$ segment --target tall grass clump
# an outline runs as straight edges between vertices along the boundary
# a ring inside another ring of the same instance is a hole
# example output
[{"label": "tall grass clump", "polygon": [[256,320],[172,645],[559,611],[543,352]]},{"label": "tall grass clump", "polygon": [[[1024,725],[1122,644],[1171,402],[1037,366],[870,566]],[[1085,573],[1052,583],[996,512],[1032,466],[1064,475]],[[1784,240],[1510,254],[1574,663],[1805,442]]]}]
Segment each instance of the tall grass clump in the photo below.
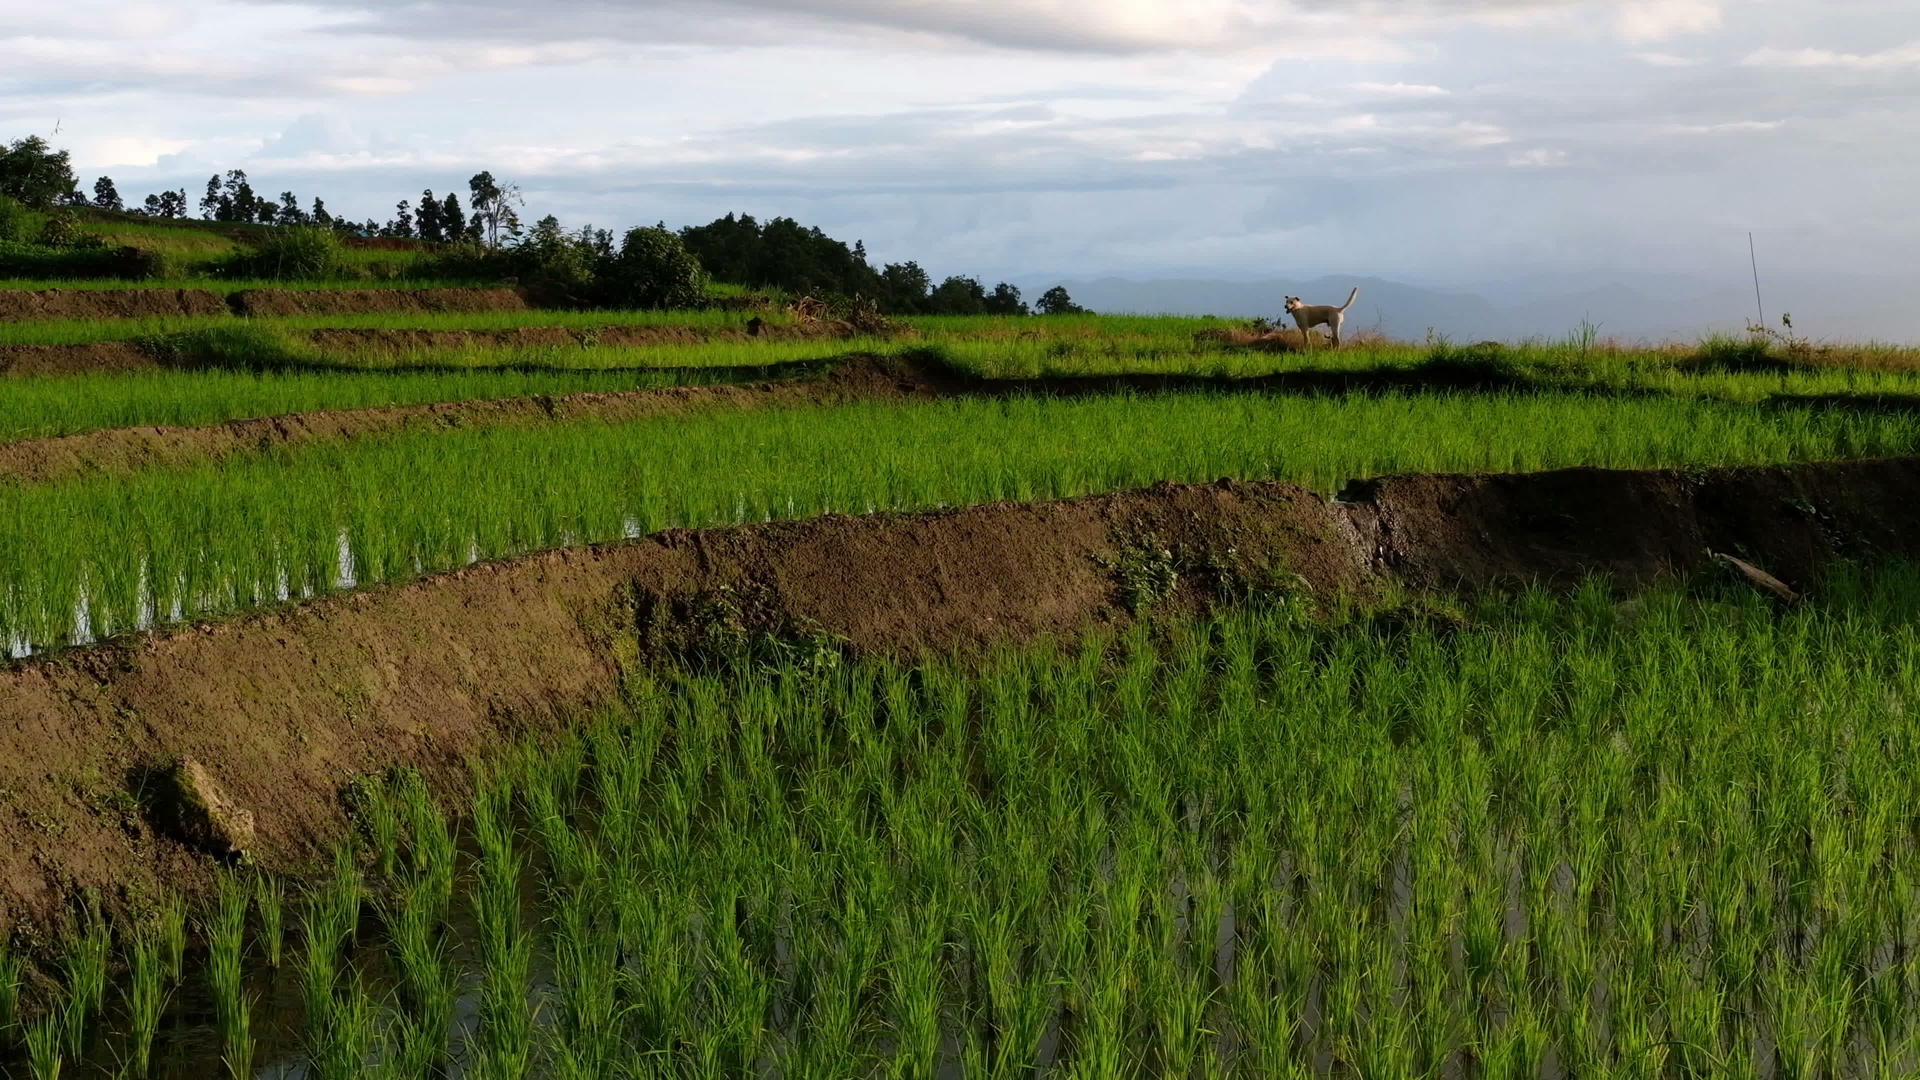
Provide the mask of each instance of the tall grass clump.
[{"label": "tall grass clump", "polygon": [[226,276],[277,281],[316,279],[339,276],[348,264],[346,250],[338,234],[330,228],[307,226],[292,226],[270,230],[254,250],[233,255],[220,270]]}]

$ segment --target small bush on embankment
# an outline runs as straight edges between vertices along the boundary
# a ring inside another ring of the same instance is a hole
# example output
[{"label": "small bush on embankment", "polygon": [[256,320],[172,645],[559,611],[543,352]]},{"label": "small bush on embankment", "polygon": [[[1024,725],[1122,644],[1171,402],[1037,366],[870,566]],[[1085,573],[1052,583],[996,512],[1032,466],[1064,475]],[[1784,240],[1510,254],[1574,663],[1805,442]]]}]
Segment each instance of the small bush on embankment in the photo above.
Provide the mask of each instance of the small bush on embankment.
[{"label": "small bush on embankment", "polygon": [[0,241],[0,276],[35,279],[119,279],[132,281],[163,278],[176,272],[177,268],[163,256],[142,248],[93,246],[56,247],[39,244]]},{"label": "small bush on embankment", "polygon": [[179,271],[177,263],[159,252],[130,245],[109,245],[96,235],[79,228],[71,212],[37,212],[12,199],[0,195],[0,277],[38,279],[105,279],[137,280],[159,278]]},{"label": "small bush on embankment", "polygon": [[273,371],[315,366],[322,362],[318,352],[296,334],[275,326],[243,322],[236,322],[173,334],[135,339],[146,351],[170,366],[247,371]]},{"label": "small bush on embankment", "polygon": [[0,243],[25,243],[37,238],[45,222],[44,215],[30,209],[18,200],[0,194]]},{"label": "small bush on embankment", "polygon": [[347,262],[344,246],[335,230],[317,227],[300,226],[272,230],[254,250],[235,255],[218,265],[221,276],[278,281],[319,279],[339,276]]}]

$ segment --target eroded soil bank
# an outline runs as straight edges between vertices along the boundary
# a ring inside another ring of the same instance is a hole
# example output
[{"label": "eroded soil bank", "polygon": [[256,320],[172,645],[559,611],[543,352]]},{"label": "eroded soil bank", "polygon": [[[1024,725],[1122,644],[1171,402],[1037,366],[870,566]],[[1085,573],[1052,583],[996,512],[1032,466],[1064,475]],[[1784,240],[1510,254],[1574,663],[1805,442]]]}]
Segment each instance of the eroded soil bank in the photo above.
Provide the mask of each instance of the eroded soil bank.
[{"label": "eroded soil bank", "polygon": [[1804,589],[1836,558],[1920,555],[1920,458],[1777,468],[1631,472],[1585,469],[1517,476],[1410,476],[1355,483],[1335,501],[1286,483],[1179,485],[1040,504],[999,503],[946,512],[825,517],[801,522],[676,531],[629,543],[557,551],[214,624],[148,634],[0,668],[0,924],[47,925],[80,888],[132,905],[162,886],[205,887],[215,863],[155,831],[142,808],[143,776],[182,754],[198,759],[230,796],[257,816],[257,860],[270,867],[300,867],[343,827],[339,792],[354,776],[396,765],[414,765],[439,782],[457,784],[463,757],[559,724],[615,692],[625,667],[694,627],[720,596],[760,629],[815,627],[860,652],[966,651],[1131,622],[1142,564],[1177,570],[1172,592],[1154,598],[1159,610],[1196,612],[1253,588],[1366,593],[1390,584],[1473,589],[1531,580],[1567,584],[1595,571],[1613,574],[1624,589],[1707,566],[1712,551],[1742,556]]}]

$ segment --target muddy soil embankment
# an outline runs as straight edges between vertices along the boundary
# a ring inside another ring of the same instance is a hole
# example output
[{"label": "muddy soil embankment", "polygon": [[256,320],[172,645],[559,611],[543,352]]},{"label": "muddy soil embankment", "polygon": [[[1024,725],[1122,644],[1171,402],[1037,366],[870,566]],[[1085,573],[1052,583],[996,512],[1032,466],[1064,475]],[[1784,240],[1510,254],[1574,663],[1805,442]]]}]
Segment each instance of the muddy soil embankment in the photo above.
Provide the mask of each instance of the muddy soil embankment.
[{"label": "muddy soil embankment", "polygon": [[1707,566],[1712,551],[1737,554],[1805,588],[1838,558],[1920,556],[1920,458],[1775,468],[1632,472],[1586,469],[1517,476],[1409,476],[1354,483],[1334,501],[1279,482],[1170,486],[1047,503],[999,503],[951,511],[850,516],[662,534],[635,542],[550,552],[213,624],[150,633],[0,668],[0,924],[47,925],[81,889],[134,905],[162,886],[205,887],[216,864],[154,829],[140,806],[142,776],[180,755],[195,757],[258,822],[257,860],[267,867],[301,868],[343,829],[339,792],[354,776],[397,765],[416,767],[440,784],[457,785],[464,757],[563,724],[616,692],[624,670],[718,594],[738,598],[761,627],[815,626],[863,653],[974,650],[1130,623],[1130,599],[1116,569],[1141,552],[1168,551],[1181,574],[1160,610],[1194,612],[1276,577],[1321,597],[1399,585],[1475,589],[1538,581],[1565,584],[1605,571],[1627,589]]}]

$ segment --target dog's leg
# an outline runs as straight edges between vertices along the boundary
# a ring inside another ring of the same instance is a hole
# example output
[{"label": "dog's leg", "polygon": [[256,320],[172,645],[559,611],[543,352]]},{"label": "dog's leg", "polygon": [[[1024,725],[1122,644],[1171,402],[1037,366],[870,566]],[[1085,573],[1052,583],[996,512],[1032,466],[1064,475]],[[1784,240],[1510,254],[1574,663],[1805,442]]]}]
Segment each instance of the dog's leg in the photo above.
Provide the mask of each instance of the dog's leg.
[{"label": "dog's leg", "polygon": [[1329,320],[1332,346],[1336,348],[1340,346],[1340,332],[1344,317],[1342,313],[1336,312]]},{"label": "dog's leg", "polygon": [[1311,335],[1308,320],[1303,316],[1296,314],[1295,321],[1301,335],[1303,350],[1311,350]]}]

